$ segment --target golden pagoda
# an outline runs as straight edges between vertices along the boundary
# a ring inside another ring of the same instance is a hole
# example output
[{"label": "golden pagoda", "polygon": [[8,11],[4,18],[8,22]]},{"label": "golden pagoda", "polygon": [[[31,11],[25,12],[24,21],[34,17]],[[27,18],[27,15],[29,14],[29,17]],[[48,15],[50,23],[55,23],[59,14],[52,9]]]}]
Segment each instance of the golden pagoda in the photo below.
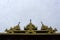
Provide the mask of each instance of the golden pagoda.
[{"label": "golden pagoda", "polygon": [[36,26],[33,24],[32,23],[30,18],[30,22],[25,28],[24,26],[24,30],[21,30],[19,25],[20,23],[19,21],[18,25],[14,26],[14,28],[11,27],[8,31],[7,29],[5,30],[7,33],[16,34],[14,33],[21,34],[34,34],[47,33],[54,33],[58,30],[55,28],[54,30],[51,26],[49,27],[43,24],[43,22],[41,22],[42,25],[40,30],[38,30]]}]

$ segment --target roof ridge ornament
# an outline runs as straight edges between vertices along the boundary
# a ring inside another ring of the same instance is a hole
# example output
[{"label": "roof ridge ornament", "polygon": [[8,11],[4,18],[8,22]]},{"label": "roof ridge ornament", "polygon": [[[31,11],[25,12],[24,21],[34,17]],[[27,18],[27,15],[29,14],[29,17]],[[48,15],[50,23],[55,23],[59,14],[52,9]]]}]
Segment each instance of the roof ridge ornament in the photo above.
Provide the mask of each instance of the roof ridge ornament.
[{"label": "roof ridge ornament", "polygon": [[18,26],[20,23],[21,22],[18,22]]},{"label": "roof ridge ornament", "polygon": [[31,21],[33,20],[30,19],[30,23],[33,23]]},{"label": "roof ridge ornament", "polygon": [[42,21],[41,20],[41,24],[44,25]]},{"label": "roof ridge ornament", "polygon": [[37,26],[36,28],[34,24],[33,25],[30,18],[30,23],[25,27],[23,31],[21,30],[19,25],[20,23],[19,21],[18,23],[15,27],[14,25],[14,28],[10,28],[13,30],[8,29],[10,30],[5,29],[7,30],[4,30],[8,33],[20,33],[25,34],[26,33],[30,34],[31,32],[31,34],[36,33],[36,34],[43,33],[54,33],[58,30],[56,28],[54,29],[50,27],[50,29],[48,26],[44,25],[42,21],[41,20],[42,27],[41,25],[41,30],[37,30]]}]

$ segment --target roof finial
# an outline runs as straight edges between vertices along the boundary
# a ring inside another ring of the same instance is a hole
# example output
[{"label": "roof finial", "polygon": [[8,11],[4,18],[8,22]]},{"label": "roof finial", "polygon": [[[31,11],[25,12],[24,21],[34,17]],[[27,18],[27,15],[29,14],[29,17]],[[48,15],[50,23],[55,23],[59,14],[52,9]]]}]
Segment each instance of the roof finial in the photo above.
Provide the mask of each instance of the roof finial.
[{"label": "roof finial", "polygon": [[42,21],[41,20],[41,24],[44,25]]},{"label": "roof finial", "polygon": [[42,20],[41,23],[42,24],[43,24]]},{"label": "roof finial", "polygon": [[20,23],[21,22],[18,22],[18,26]]},{"label": "roof finial", "polygon": [[30,22],[31,24],[31,20],[30,18]]}]

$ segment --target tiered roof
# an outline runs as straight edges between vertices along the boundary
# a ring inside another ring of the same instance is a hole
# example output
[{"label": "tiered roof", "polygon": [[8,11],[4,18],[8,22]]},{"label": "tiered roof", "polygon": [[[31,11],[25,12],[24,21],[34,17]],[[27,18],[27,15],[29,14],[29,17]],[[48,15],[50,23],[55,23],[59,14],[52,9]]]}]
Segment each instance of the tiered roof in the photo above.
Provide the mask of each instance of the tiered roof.
[{"label": "tiered roof", "polygon": [[42,26],[41,25],[41,30],[37,30],[37,27],[33,24],[32,23],[30,18],[30,22],[25,28],[24,26],[24,30],[20,30],[20,25],[19,27],[20,22],[19,21],[18,25],[14,26],[14,28],[11,27],[8,31],[7,28],[5,31],[8,33],[28,33],[26,34],[32,33],[36,34],[37,33],[54,33],[58,30],[56,28],[54,29],[51,27],[49,27],[43,24],[43,22],[41,22]]}]

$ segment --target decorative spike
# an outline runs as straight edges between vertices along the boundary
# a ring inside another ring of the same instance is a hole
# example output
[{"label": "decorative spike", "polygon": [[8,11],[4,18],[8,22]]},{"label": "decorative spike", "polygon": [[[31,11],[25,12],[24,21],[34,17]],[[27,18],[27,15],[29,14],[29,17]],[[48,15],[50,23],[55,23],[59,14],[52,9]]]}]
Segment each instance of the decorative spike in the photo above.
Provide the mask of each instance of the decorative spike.
[{"label": "decorative spike", "polygon": [[7,29],[4,30],[7,31]]},{"label": "decorative spike", "polygon": [[30,22],[31,24],[31,20],[30,18]]},{"label": "decorative spike", "polygon": [[41,21],[42,26],[43,24],[43,22]]},{"label": "decorative spike", "polygon": [[20,25],[20,22],[19,23]]},{"label": "decorative spike", "polygon": [[57,31],[56,27],[55,30],[56,31]]},{"label": "decorative spike", "polygon": [[20,23],[21,22],[18,22],[18,26]]}]

